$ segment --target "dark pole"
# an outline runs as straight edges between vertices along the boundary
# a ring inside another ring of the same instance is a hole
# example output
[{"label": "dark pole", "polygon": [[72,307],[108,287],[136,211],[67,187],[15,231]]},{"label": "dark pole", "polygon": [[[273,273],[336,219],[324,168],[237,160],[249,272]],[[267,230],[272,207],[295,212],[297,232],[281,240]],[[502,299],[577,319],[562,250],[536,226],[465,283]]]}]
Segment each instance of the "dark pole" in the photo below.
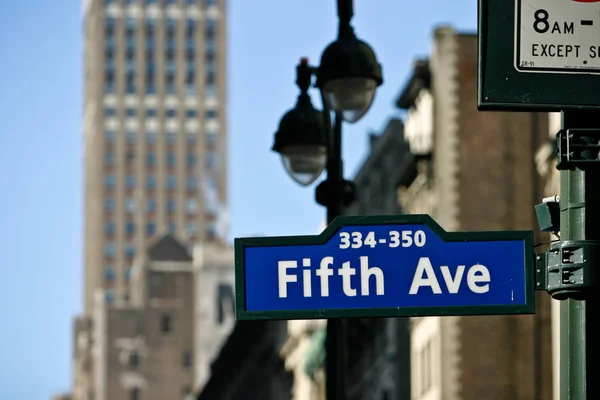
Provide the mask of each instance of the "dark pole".
[{"label": "dark pole", "polygon": [[[561,302],[560,317],[560,361],[561,369],[560,384],[561,400],[583,400],[600,399],[597,360],[600,326],[597,321],[600,309],[600,295],[596,287],[592,287],[587,296],[580,298],[569,298]],[[600,179],[600,170],[592,164],[590,168],[579,166],[569,169],[560,169],[561,187],[560,206],[561,212],[560,243],[568,242],[597,247],[600,240]],[[562,112],[562,129],[598,129],[600,122],[600,111],[591,111],[574,110]],[[593,281],[597,275],[598,258],[593,256],[583,260],[584,268],[588,268]],[[598,136],[583,134],[585,142],[595,147],[598,143]],[[564,251],[562,256],[569,256],[568,252]],[[563,284],[565,279],[569,281],[570,277],[563,277]],[[562,262],[578,262],[566,260]],[[591,158],[598,158],[597,154]]]},{"label": "dark pole", "polygon": [[[342,213],[344,179],[343,172],[343,163],[341,151],[342,145],[342,114],[336,111],[334,123],[332,128],[330,111],[327,107],[323,94],[321,93],[322,102],[324,107],[324,121],[329,137],[327,164],[327,178],[322,184],[321,188],[329,188],[326,205],[327,215],[327,223],[329,224]],[[327,323],[326,350],[326,400],[344,400],[346,392],[345,369],[345,321],[341,319],[329,319]]]}]

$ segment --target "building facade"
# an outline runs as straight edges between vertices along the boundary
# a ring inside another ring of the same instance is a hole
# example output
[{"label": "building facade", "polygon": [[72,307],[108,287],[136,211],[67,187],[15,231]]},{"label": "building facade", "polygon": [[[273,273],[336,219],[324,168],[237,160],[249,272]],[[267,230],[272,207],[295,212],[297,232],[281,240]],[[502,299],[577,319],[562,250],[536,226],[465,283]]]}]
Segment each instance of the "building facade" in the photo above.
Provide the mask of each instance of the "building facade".
[{"label": "building facade", "polygon": [[147,252],[141,253],[135,259],[132,276],[132,300],[126,304],[111,304],[106,302],[103,291],[98,289],[95,306],[90,316],[77,318],[75,326],[74,372],[73,400],[146,400],[170,398],[189,399],[207,382],[211,361],[232,329],[234,320],[233,295],[233,250],[229,246],[216,242],[197,247],[192,258],[185,245],[177,241],[170,233],[155,240]]},{"label": "building facade", "polygon": [[211,376],[196,399],[201,400],[287,400],[292,399],[292,385],[293,375],[284,368],[284,362],[280,354],[281,349],[285,342],[287,335],[287,321],[238,321],[211,366]]},{"label": "building facade", "polygon": [[[416,62],[412,75],[397,101],[397,106],[407,112],[405,135],[416,161],[414,175],[402,184],[399,193],[404,213],[428,213],[447,231],[470,230],[511,230],[524,229],[539,232],[534,207],[544,197],[544,183],[537,173],[534,158],[540,146],[548,137],[548,114],[529,113],[478,112],[476,100],[477,86],[477,40],[475,34],[460,34],[447,26],[435,30],[433,49],[429,59]],[[536,300],[536,314],[522,316],[436,317],[411,319],[411,400],[459,400],[482,399],[540,400],[552,399],[552,362],[550,298],[546,293],[538,293]],[[548,240],[537,234],[536,242]]]},{"label": "building facade", "polygon": [[188,247],[205,240],[218,240],[226,202],[226,89],[225,85],[226,45],[225,0],[84,0],[85,68],[84,148],[85,170],[85,314],[92,312],[95,289],[103,288],[108,303],[127,304],[131,299],[131,267],[136,254],[145,251],[150,239],[157,234],[171,233]]}]

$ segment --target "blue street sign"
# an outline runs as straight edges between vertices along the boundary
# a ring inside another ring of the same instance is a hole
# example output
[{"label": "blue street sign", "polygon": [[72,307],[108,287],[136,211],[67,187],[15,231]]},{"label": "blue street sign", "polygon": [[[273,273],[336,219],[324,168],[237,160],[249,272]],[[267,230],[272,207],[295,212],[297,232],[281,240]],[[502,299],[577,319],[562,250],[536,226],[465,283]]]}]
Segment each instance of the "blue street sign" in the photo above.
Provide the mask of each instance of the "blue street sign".
[{"label": "blue street sign", "polygon": [[357,217],[339,217],[319,236],[244,238],[235,240],[236,262],[236,314],[238,319],[288,319],[405,316],[517,314],[534,313],[533,231],[471,232],[447,233],[427,215],[406,215],[400,216]]}]

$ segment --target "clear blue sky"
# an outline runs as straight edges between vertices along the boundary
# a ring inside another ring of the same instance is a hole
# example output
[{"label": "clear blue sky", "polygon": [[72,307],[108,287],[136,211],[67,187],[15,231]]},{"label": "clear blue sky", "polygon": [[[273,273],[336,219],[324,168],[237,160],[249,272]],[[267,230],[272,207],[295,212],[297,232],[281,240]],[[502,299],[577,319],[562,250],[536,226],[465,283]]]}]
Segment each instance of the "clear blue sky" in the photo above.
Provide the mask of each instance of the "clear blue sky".
[{"label": "clear blue sky", "polygon": [[[0,398],[10,400],[45,400],[54,392],[68,390],[71,384],[72,318],[81,310],[82,276],[82,53],[82,27],[81,2],[73,0],[0,0],[0,209],[0,304],[3,310],[0,337]],[[324,217],[324,210],[314,202],[314,188],[300,188],[287,177],[277,155],[270,151],[273,133],[282,114],[295,103],[297,90],[294,84],[295,66],[301,56],[308,56],[316,66],[322,50],[335,37],[337,30],[335,0],[229,0],[229,116],[231,237],[255,234],[280,235],[316,233]],[[368,131],[383,129],[387,119],[395,114],[393,100],[408,76],[412,59],[430,53],[432,27],[447,22],[459,30],[476,31],[476,0],[355,0],[355,26],[358,36],[373,46],[383,66],[385,84],[379,89],[372,110],[357,124],[344,126],[344,152],[347,175],[352,177],[366,152]],[[318,93],[313,92],[313,99],[318,105]]]}]

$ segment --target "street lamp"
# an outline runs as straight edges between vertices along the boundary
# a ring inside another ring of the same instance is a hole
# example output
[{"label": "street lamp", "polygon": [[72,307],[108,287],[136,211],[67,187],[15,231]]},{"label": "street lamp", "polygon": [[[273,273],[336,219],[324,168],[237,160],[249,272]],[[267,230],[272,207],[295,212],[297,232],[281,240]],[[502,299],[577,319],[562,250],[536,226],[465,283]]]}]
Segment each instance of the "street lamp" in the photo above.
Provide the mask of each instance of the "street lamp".
[{"label": "street lamp", "polygon": [[353,16],[353,2],[346,0],[338,0],[339,31],[337,40],[328,45],[321,57],[321,62],[318,68],[316,86],[321,89],[328,106],[333,110],[341,112],[344,120],[352,123],[358,121],[369,109],[373,101],[376,89],[383,82],[381,67],[372,48],[366,43],[357,38],[350,23]]},{"label": "street lamp", "polygon": [[[327,220],[328,224],[341,214],[343,207],[350,205],[355,199],[355,184],[344,179],[342,153],[342,121],[356,122],[367,112],[373,101],[376,89],[383,82],[381,68],[371,47],[357,38],[350,23],[353,15],[353,0],[337,0],[339,23],[338,39],[330,44],[322,53],[320,67],[310,67],[307,59],[303,58],[297,68],[297,84],[301,91],[296,106],[282,117],[276,134],[273,150],[280,153],[286,170],[295,181],[305,186],[314,182],[323,171],[327,169],[327,178],[316,187],[316,201],[327,209]],[[327,325],[326,354],[326,384],[327,400],[346,400],[345,354],[346,350],[346,337],[344,319],[329,319]],[[313,74],[316,78],[316,87],[320,89],[323,111],[317,111],[312,105],[308,92]],[[331,123],[331,110],[334,110],[335,120]]]},{"label": "street lamp", "polygon": [[287,172],[296,182],[304,186],[310,185],[319,177],[325,168],[327,157],[327,136],[322,113],[314,108],[307,92],[310,86],[312,72],[307,59],[303,58],[297,68],[297,78],[296,82],[300,90],[296,106],[287,112],[280,121],[279,128],[275,135],[275,142],[272,149],[281,154],[282,161]]}]

